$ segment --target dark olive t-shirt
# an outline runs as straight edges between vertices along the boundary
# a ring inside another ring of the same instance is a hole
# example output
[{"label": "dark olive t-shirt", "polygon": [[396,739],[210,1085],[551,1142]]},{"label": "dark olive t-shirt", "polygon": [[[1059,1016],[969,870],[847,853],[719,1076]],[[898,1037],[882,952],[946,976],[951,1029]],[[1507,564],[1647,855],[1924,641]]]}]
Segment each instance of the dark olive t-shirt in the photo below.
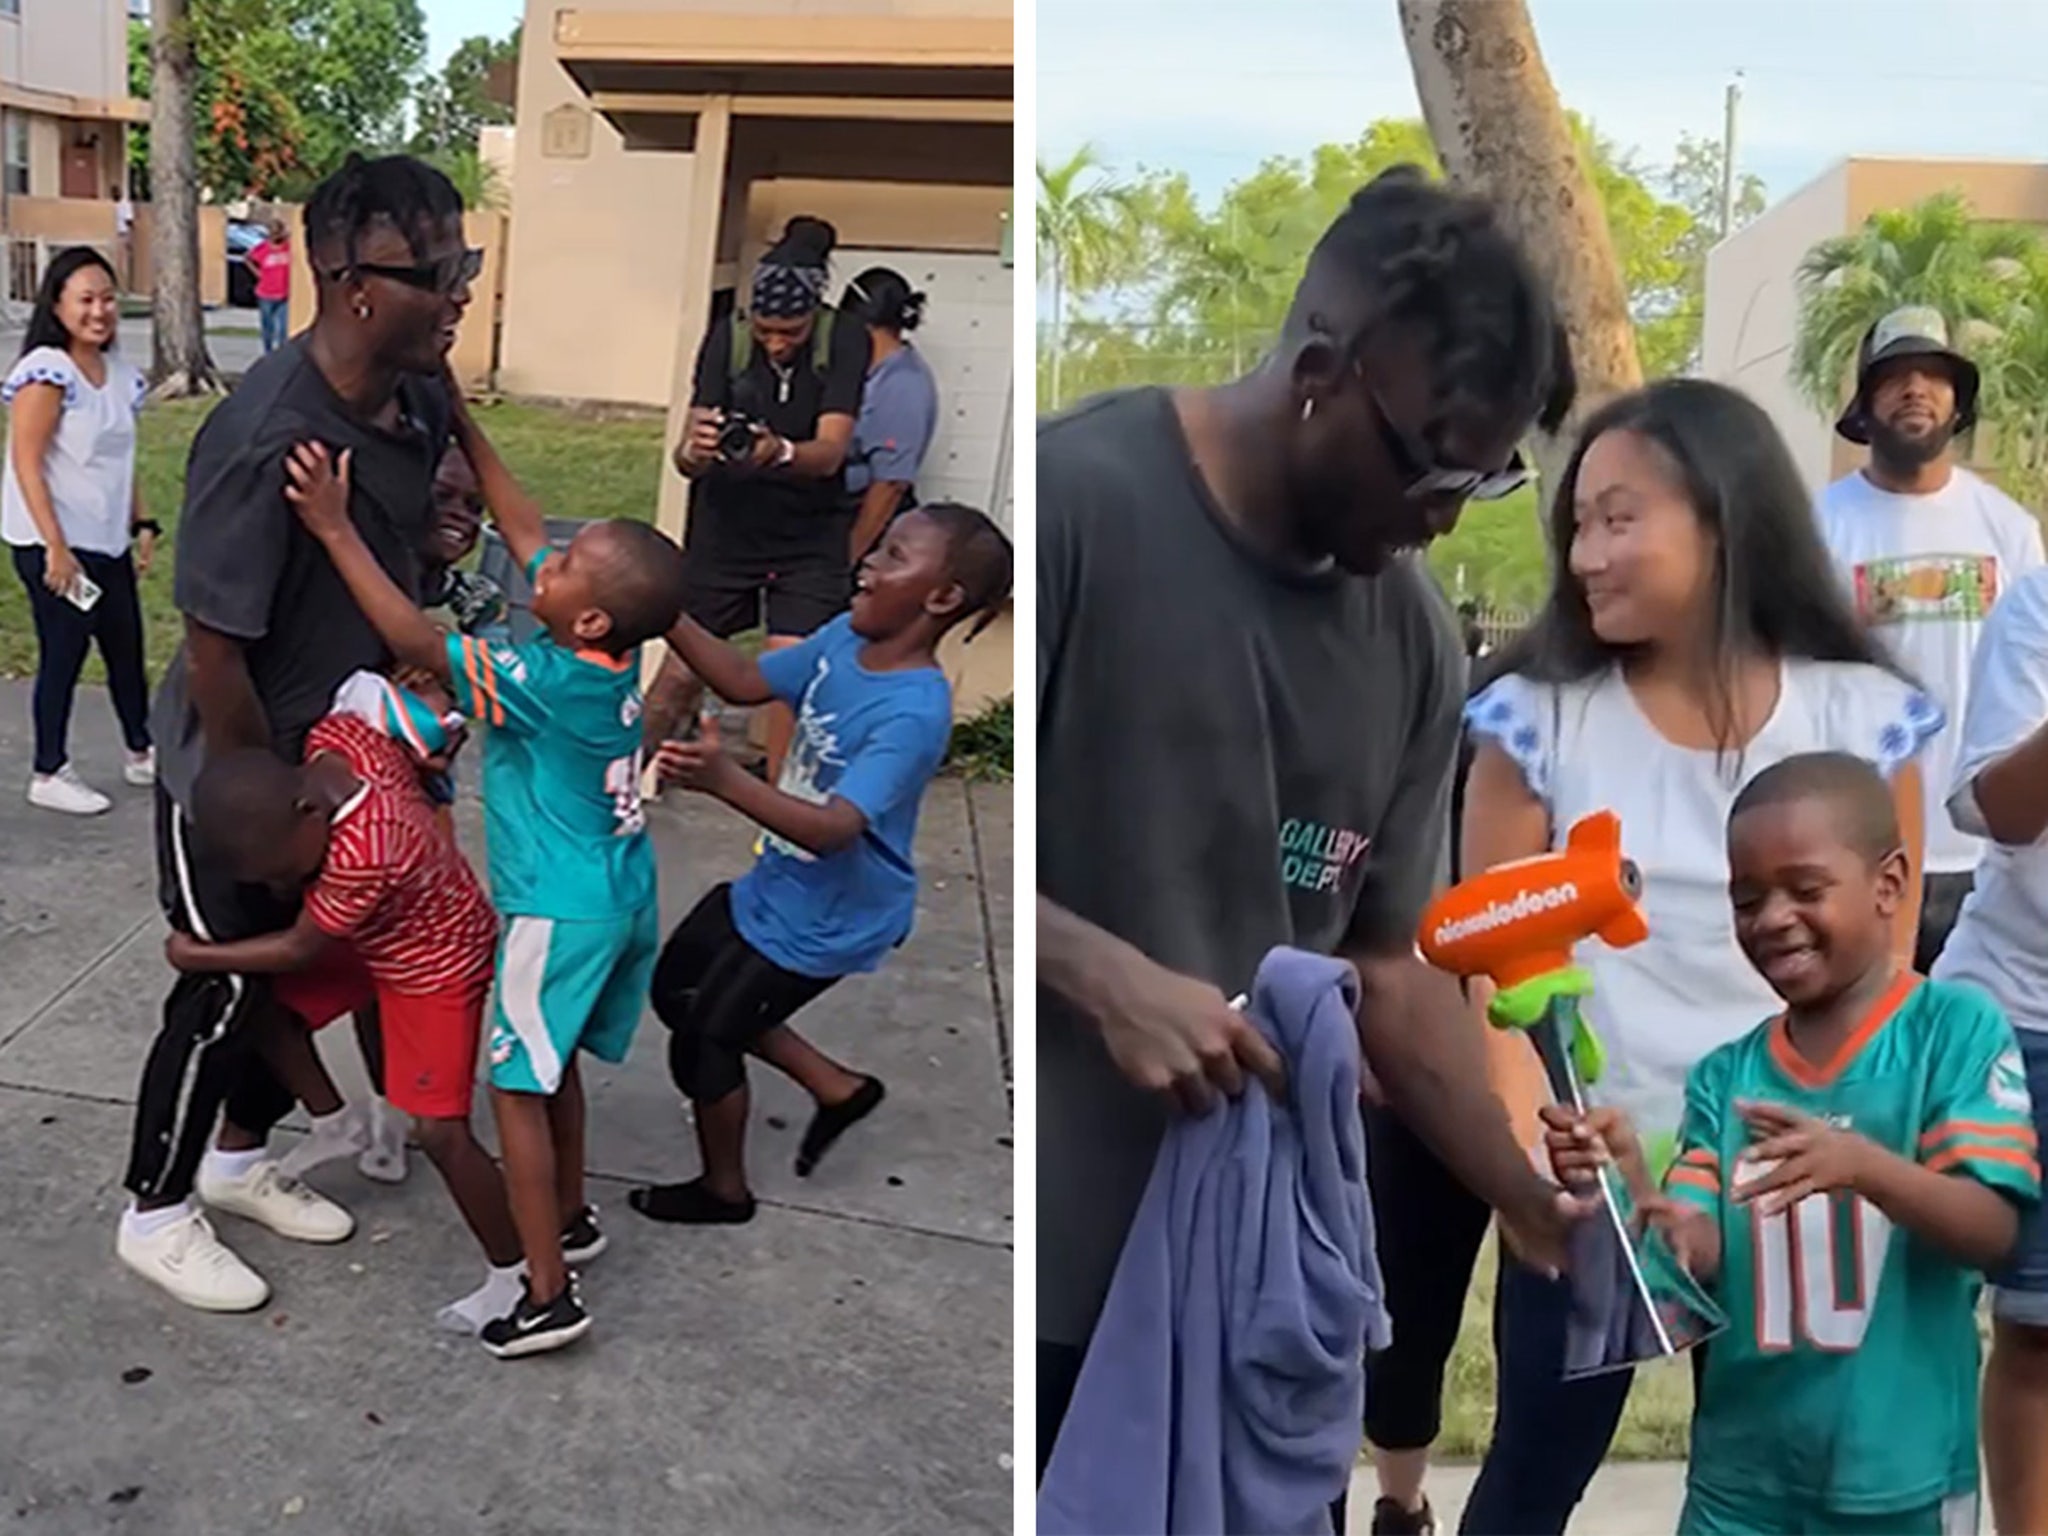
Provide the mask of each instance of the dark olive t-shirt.
[{"label": "dark olive t-shirt", "polygon": [[[1410,944],[1422,908],[1441,877],[1465,663],[1450,608],[1419,561],[1401,561],[1377,578],[1280,570],[1239,542],[1198,477],[1169,394],[1149,389],[1097,399],[1040,425],[1038,445],[1038,891],[1174,970],[1214,983],[1229,997],[1248,989],[1263,954],[1280,944],[1326,953]],[[1078,1346],[1090,1334],[1165,1127],[1164,1108],[1120,1077],[1094,1029],[1041,987],[1038,1032],[1038,1338]]]},{"label": "dark olive t-shirt", "polygon": [[[841,473],[820,480],[777,468],[736,473],[714,466],[698,476],[685,540],[692,555],[755,561],[807,556],[824,549],[843,559],[854,513]],[[778,435],[797,443],[814,439],[820,415],[859,415],[872,348],[865,325],[844,315],[834,316],[822,373],[813,343],[807,341],[786,372],[777,372],[757,345],[748,342],[746,367],[732,375],[732,315],[710,325],[696,361],[693,406],[737,410],[766,421]]]},{"label": "dark olive t-shirt", "polygon": [[[308,729],[329,710],[334,691],[352,671],[386,665],[388,650],[284,495],[286,458],[299,442],[314,440],[351,455],[351,518],[379,562],[408,594],[420,591],[422,551],[432,522],[432,481],[449,436],[449,405],[438,382],[409,377],[400,387],[401,425],[390,433],[368,425],[349,411],[314,364],[301,336],[258,363],[203,423],[188,456],[185,501],[176,537],[173,596],[182,614],[242,642],[252,682],[279,753],[296,762]],[[174,799],[185,805],[203,759],[198,718],[188,694],[186,647],[180,645],[160,688],[151,714],[161,782]]]}]

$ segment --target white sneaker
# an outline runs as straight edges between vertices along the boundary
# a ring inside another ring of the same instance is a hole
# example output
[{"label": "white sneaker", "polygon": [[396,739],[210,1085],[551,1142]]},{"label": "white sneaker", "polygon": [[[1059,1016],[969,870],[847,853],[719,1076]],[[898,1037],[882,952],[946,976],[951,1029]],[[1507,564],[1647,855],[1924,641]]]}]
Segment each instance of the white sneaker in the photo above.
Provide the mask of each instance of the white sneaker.
[{"label": "white sneaker", "polygon": [[53,774],[32,776],[27,795],[29,802],[37,807],[64,814],[83,816],[97,815],[110,810],[112,803],[107,796],[85,784],[67,762]]},{"label": "white sneaker", "polygon": [[203,1161],[197,1183],[198,1196],[210,1207],[258,1222],[284,1238],[315,1243],[333,1243],[345,1240],[354,1232],[354,1219],[345,1209],[281,1171],[276,1161],[266,1157],[239,1178],[222,1177]]},{"label": "white sneaker", "polygon": [[271,1295],[267,1282],[217,1238],[205,1216],[195,1211],[150,1233],[137,1232],[126,1218],[120,1222],[116,1248],[119,1260],[187,1306],[209,1311],[230,1312],[252,1311],[262,1306]]},{"label": "white sneaker", "polygon": [[123,770],[124,781],[131,786],[144,787],[154,786],[156,779],[156,756],[153,746],[139,754],[131,753],[127,756]]}]

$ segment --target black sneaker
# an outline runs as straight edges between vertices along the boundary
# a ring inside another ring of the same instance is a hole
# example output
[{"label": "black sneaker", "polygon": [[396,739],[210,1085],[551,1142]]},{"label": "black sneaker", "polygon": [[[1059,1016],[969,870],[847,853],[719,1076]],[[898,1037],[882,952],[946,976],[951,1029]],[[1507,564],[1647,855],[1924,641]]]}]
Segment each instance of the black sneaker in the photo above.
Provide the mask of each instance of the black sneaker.
[{"label": "black sneaker", "polygon": [[485,1348],[497,1358],[509,1359],[556,1350],[575,1342],[590,1330],[592,1320],[582,1307],[573,1279],[549,1305],[536,1309],[529,1290],[510,1314],[487,1323],[480,1333]]},{"label": "black sneaker", "polygon": [[597,1222],[597,1207],[593,1204],[584,1206],[560,1233],[564,1262],[571,1264],[585,1264],[605,1252],[609,1242]]},{"label": "black sneaker", "polygon": [[1409,1511],[1393,1498],[1381,1497],[1376,1501],[1370,1528],[1372,1536],[1434,1536],[1436,1524],[1432,1508],[1425,1497],[1419,1510]]}]

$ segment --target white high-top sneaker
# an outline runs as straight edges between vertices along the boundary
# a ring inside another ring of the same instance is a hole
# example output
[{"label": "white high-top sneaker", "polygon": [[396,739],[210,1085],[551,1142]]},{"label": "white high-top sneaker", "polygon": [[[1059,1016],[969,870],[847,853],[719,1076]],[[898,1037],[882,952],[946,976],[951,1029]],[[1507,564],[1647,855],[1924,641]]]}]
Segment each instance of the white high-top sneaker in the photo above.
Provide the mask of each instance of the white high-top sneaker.
[{"label": "white high-top sneaker", "polygon": [[40,808],[64,814],[90,816],[103,813],[110,809],[112,802],[108,797],[84,783],[67,762],[53,774],[32,776],[27,794],[30,803]]},{"label": "white high-top sneaker", "polygon": [[154,786],[156,779],[156,751],[151,747],[140,753],[127,754],[123,770],[124,781],[131,786],[144,787]]},{"label": "white high-top sneaker", "polygon": [[218,1239],[206,1217],[194,1210],[152,1232],[139,1232],[125,1217],[118,1226],[117,1255],[122,1262],[187,1306],[210,1311],[233,1312],[256,1310],[266,1302],[270,1293],[267,1282]]}]

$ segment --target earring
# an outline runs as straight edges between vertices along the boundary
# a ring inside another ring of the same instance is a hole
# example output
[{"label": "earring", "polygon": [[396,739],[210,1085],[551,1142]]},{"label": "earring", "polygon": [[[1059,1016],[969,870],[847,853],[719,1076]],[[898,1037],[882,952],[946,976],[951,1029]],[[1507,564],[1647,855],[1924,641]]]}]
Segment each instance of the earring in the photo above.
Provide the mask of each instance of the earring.
[{"label": "earring", "polygon": [[371,311],[368,305],[359,303],[355,307],[355,314],[359,320],[368,321],[371,317]]},{"label": "earring", "polygon": [[1311,420],[1314,413],[1315,405],[1314,397],[1304,399],[1301,412],[1301,420],[1304,424]]}]

